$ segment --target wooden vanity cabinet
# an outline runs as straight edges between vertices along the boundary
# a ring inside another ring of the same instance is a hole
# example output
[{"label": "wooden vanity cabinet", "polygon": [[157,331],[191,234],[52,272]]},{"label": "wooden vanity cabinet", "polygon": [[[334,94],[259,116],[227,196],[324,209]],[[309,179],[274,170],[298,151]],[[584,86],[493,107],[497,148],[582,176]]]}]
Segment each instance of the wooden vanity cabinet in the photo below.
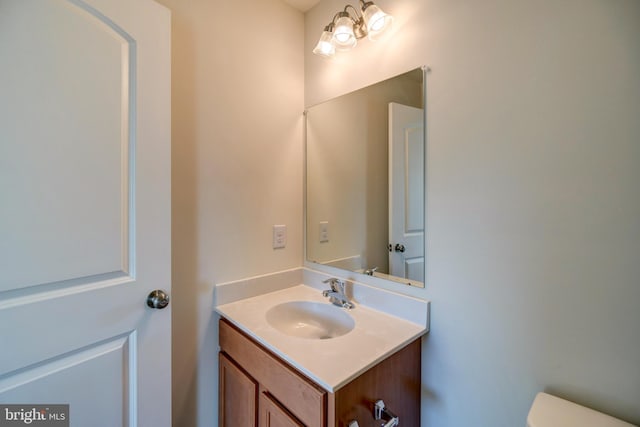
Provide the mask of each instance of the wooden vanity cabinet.
[{"label": "wooden vanity cabinet", "polygon": [[219,356],[220,368],[220,426],[249,427],[263,426],[268,427],[305,427],[302,423],[271,395],[268,391],[261,388],[248,374],[221,352]]},{"label": "wooden vanity cabinet", "polygon": [[[226,321],[222,319],[219,324],[219,338],[221,351],[219,355],[220,365],[220,427],[236,427],[240,425],[237,420],[250,419],[246,426],[273,427],[303,426],[312,427],[325,427],[327,414],[327,392],[318,386]],[[239,403],[229,402],[237,397]],[[234,369],[229,368],[229,364],[233,365]]]},{"label": "wooden vanity cabinet", "polygon": [[347,427],[350,420],[357,420],[360,427],[380,427],[380,422],[372,417],[374,401],[380,398],[400,418],[402,426],[418,426],[420,422],[420,363],[421,345],[418,339],[365,372],[335,393],[329,393],[276,356],[222,318],[219,324],[220,351],[219,356],[219,389],[219,427]]}]

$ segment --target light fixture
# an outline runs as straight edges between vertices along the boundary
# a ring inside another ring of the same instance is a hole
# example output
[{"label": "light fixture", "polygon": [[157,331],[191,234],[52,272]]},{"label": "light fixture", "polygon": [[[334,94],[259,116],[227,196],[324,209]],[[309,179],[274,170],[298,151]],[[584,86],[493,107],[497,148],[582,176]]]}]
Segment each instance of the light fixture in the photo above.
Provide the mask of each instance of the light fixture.
[{"label": "light fixture", "polygon": [[337,50],[349,50],[357,45],[357,40],[354,31],[355,22],[351,17],[348,12],[344,11],[337,14],[337,20],[335,20],[335,28],[333,32],[333,40]]},{"label": "light fixture", "polygon": [[332,23],[326,26],[316,46],[313,51],[313,53],[322,56],[327,57],[331,57],[335,54],[336,48],[333,42],[333,32],[332,34],[334,24]]},{"label": "light fixture", "polygon": [[368,33],[368,38],[371,40],[375,40],[379,39],[380,35],[386,31],[392,24],[393,20],[392,16],[384,12],[372,2],[365,2],[362,7],[362,12],[366,29]]},{"label": "light fixture", "polygon": [[[378,40],[382,34],[391,27],[393,19],[391,15],[385,13],[371,1],[360,0],[360,11],[348,3],[343,10],[335,14],[332,20],[325,28],[312,53],[326,57],[332,57],[336,50],[346,51],[351,49],[356,46],[358,40],[367,36],[371,40]],[[353,15],[349,12],[349,8],[353,11]]]}]

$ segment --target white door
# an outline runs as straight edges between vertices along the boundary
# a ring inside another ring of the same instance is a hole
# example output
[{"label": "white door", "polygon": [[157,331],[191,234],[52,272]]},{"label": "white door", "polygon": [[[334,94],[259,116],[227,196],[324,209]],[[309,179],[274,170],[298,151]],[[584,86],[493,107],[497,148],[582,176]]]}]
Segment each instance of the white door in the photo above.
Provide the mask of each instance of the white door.
[{"label": "white door", "polygon": [[170,292],[170,12],[151,0],[0,0],[0,404],[42,405],[69,404],[71,426],[170,426],[170,307],[155,310],[146,306],[147,295],[156,288]]},{"label": "white door", "polygon": [[401,277],[424,283],[424,138],[423,109],[390,102],[389,107],[389,235],[390,250],[389,255],[390,275]]}]

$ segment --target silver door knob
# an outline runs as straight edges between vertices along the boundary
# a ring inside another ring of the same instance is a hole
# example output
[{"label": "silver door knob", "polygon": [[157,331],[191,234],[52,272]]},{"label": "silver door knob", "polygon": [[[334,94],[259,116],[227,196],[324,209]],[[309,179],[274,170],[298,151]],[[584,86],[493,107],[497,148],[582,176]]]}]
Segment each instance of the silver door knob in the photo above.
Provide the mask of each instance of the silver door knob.
[{"label": "silver door knob", "polygon": [[395,249],[396,252],[401,252],[401,253],[405,252],[405,246],[401,244],[396,244],[394,249]]},{"label": "silver door knob", "polygon": [[162,309],[168,306],[170,301],[169,295],[162,290],[153,290],[148,296],[146,302],[148,307],[156,309]]}]

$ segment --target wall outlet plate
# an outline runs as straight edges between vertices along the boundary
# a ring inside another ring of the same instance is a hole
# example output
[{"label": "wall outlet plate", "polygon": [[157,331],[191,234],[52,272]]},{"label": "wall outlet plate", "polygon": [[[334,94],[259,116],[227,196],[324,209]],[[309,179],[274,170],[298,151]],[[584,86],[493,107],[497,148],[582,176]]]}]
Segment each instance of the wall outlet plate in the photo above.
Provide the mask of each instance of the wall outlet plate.
[{"label": "wall outlet plate", "polygon": [[328,221],[320,221],[319,226],[319,242],[321,243],[328,242],[329,240],[329,234],[328,225],[329,225]]},{"label": "wall outlet plate", "polygon": [[273,249],[278,249],[286,247],[286,225],[274,225],[273,228],[273,242],[272,240]]}]

